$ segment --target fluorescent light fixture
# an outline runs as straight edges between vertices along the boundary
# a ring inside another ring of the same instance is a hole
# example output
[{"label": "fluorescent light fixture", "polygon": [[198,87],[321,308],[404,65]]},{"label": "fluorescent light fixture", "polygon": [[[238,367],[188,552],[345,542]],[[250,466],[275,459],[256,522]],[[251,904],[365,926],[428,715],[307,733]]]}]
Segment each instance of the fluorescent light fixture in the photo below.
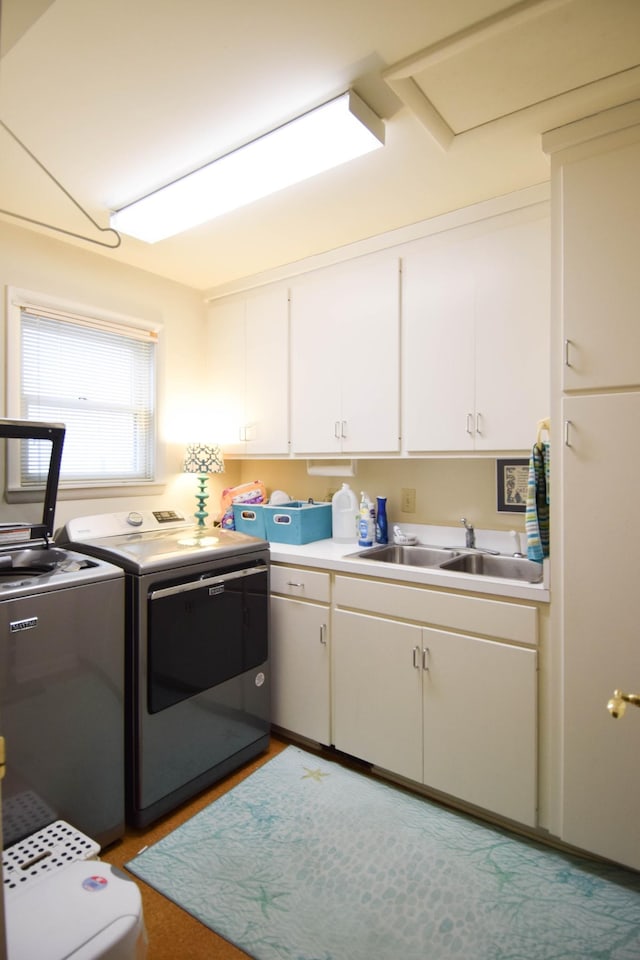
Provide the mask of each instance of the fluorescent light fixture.
[{"label": "fluorescent light fixture", "polygon": [[136,201],[123,207],[110,216],[111,228],[150,243],[172,236],[242,206],[376,149],[384,145],[384,123],[353,91],[349,91],[257,139]]}]

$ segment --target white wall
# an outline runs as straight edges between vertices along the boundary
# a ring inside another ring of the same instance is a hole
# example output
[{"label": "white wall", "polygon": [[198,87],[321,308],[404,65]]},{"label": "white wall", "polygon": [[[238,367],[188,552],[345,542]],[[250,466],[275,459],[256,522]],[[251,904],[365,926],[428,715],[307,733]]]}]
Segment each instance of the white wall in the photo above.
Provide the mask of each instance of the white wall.
[{"label": "white wall", "polygon": [[[0,366],[0,416],[6,416],[6,287],[13,286],[136,317],[162,325],[159,355],[159,387],[158,446],[166,482],[162,489],[149,496],[126,496],[108,499],[59,499],[55,526],[63,525],[72,516],[132,508],[173,507],[190,513],[195,507],[195,477],[180,473],[185,444],[206,431],[206,408],[204,404],[206,373],[203,350],[205,308],[199,292],[160,277],[119,263],[87,244],[81,247],[8,223],[0,223],[0,283],[2,287],[2,362]],[[211,477],[211,504],[217,508],[219,488],[235,482],[236,467],[229,464],[229,471],[218,481]]]}]

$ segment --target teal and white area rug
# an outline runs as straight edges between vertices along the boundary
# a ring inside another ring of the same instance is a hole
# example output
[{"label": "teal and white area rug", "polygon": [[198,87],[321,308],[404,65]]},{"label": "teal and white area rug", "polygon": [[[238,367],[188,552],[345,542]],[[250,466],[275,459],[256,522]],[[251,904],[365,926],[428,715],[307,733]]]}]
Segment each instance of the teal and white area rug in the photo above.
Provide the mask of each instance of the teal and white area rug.
[{"label": "teal and white area rug", "polygon": [[290,746],[200,813],[127,864],[130,871],[257,960],[623,960],[640,959],[640,876],[629,871],[573,858],[451,812],[417,796]]}]

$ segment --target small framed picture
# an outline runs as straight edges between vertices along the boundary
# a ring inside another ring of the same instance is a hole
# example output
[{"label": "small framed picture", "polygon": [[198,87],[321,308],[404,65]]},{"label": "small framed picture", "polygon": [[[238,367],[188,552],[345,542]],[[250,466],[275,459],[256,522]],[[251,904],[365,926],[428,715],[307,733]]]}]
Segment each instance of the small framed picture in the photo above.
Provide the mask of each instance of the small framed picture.
[{"label": "small framed picture", "polygon": [[528,459],[500,459],[496,460],[497,468],[497,511],[509,513],[524,513],[526,509],[529,463]]}]

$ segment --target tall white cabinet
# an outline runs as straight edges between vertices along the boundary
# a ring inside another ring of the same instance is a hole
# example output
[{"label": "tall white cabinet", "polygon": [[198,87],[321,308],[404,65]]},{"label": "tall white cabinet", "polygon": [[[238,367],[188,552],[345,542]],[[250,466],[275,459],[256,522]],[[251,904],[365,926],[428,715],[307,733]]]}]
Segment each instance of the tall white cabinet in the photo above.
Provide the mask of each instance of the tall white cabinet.
[{"label": "tall white cabinet", "polygon": [[640,268],[640,100],[546,134],[543,147],[551,154],[556,330],[554,347],[552,527],[553,542],[552,587],[555,636],[560,646],[558,691],[561,747],[560,834],[565,841],[640,870],[640,829],[637,822],[640,791],[640,710],[630,707],[624,719],[612,719],[606,705],[615,688],[640,693],[640,598],[637,557],[640,532],[638,490],[640,415]]}]

